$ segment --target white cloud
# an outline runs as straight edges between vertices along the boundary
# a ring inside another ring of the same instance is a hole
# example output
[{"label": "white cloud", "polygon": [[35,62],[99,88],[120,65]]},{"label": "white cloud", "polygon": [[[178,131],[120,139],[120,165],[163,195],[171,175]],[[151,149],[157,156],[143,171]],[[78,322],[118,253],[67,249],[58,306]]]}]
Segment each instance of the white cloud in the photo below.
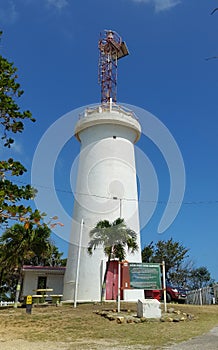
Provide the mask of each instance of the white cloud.
[{"label": "white cloud", "polygon": [[[21,18],[21,11],[18,12],[18,8],[20,4],[27,5],[25,6],[30,6],[34,5],[36,0],[19,0],[21,1],[15,0],[7,0],[0,2],[0,23],[10,25],[15,23],[20,16]],[[46,7],[51,9],[52,8],[56,10],[60,11],[64,8],[69,5],[69,0],[41,0],[41,4]]]},{"label": "white cloud", "polygon": [[17,156],[18,154],[19,156],[24,154],[23,146],[22,143],[21,143],[16,140],[15,140],[13,144],[12,143],[11,148],[3,147],[1,143],[0,154],[0,156],[6,159],[7,158],[12,157],[12,158]]},{"label": "white cloud", "polygon": [[6,3],[2,4],[0,8],[0,22],[6,24],[12,24],[16,21],[18,17],[18,13],[16,9],[14,1],[11,0]]},{"label": "white cloud", "polygon": [[47,5],[51,7],[53,7],[59,10],[60,10],[68,5],[68,1],[66,0],[46,0]]},{"label": "white cloud", "polygon": [[155,8],[155,11],[158,12],[170,9],[170,8],[174,7],[180,3],[181,3],[181,0],[133,0],[134,2],[138,2],[148,4],[153,4]]},{"label": "white cloud", "polygon": [[[27,6],[29,6],[33,7],[34,5],[38,5],[44,7],[51,8],[59,10],[61,10],[67,6],[69,5],[69,0],[34,0],[20,0],[20,2]],[[16,1],[14,0],[9,0],[12,1]],[[19,0],[15,0],[17,1]]]},{"label": "white cloud", "polygon": [[17,142],[18,141],[14,141],[14,142],[11,149],[12,149],[13,152],[17,154],[23,154],[23,148],[22,144]]}]

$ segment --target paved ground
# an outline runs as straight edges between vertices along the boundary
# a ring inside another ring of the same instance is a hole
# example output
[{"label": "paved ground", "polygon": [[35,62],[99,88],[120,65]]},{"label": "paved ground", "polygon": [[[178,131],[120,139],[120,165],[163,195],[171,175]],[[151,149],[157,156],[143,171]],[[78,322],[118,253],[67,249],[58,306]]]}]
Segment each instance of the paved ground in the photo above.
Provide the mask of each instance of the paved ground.
[{"label": "paved ground", "polygon": [[218,348],[218,327],[215,327],[208,333],[198,337],[192,338],[191,340],[175,345],[169,347],[165,347],[164,349],[175,350],[217,350]]}]

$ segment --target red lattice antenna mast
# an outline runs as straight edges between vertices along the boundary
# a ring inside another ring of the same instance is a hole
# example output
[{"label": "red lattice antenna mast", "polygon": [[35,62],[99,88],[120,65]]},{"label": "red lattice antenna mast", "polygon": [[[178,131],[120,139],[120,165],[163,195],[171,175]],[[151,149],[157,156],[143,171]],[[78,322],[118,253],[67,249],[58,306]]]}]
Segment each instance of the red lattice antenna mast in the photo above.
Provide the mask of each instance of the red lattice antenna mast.
[{"label": "red lattice antenna mast", "polygon": [[100,38],[98,45],[99,49],[99,83],[101,86],[101,103],[109,103],[110,101],[115,102],[117,101],[117,60],[129,54],[126,44],[122,42],[121,38],[115,31],[109,30],[104,30],[104,36]]}]

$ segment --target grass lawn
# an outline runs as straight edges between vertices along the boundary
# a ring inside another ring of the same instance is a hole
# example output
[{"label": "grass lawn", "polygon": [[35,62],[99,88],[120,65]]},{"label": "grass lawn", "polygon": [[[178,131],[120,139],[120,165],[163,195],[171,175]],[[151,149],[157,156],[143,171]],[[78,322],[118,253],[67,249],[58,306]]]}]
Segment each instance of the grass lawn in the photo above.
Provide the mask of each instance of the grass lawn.
[{"label": "grass lawn", "polygon": [[[218,305],[201,306],[183,305],[172,304],[172,307],[183,312],[189,313],[194,315],[195,319],[190,321],[172,322],[148,322],[136,324],[132,323],[118,324],[114,321],[110,321],[94,313],[94,311],[103,309],[112,310],[117,307],[115,303],[106,303],[104,304],[79,304],[76,309],[69,305],[60,307],[49,306],[40,308],[34,307],[31,315],[26,314],[26,310],[22,308],[16,309],[0,309],[0,339],[4,340],[25,339],[31,341],[49,341],[70,342],[79,341],[88,343],[94,341],[115,342],[121,345],[140,345],[150,345],[154,349],[159,346],[183,341],[206,332],[218,324]],[[129,309],[136,311],[136,303],[121,303],[121,311],[125,309]]]}]

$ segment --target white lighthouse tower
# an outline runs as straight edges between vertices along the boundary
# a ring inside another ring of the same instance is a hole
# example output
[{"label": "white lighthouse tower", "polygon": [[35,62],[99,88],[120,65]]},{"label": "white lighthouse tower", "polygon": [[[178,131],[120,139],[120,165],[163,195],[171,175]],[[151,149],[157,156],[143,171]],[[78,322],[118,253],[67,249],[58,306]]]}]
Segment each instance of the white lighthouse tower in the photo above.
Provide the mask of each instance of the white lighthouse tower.
[{"label": "white lighthouse tower", "polygon": [[[117,66],[117,60],[128,54],[127,47],[118,34],[110,30],[104,32],[104,37],[100,39],[99,44],[100,57],[99,62],[99,78],[101,85],[101,105],[86,109],[80,117],[75,128],[75,136],[81,144],[74,206],[72,230],[69,247],[68,257],[64,283],[64,300],[81,302],[88,301],[100,301],[102,282],[107,260],[102,247],[97,247],[92,256],[88,254],[87,249],[90,239],[89,233],[96,225],[98,221],[103,220],[113,221],[119,217],[123,218],[128,227],[137,233],[138,251],[133,254],[127,253],[126,260],[133,262],[141,262],[140,225],[139,226],[138,198],[134,146],[140,137],[141,127],[134,113],[116,104]],[[143,294],[141,290],[130,290],[125,294],[127,299],[143,298]]]}]

